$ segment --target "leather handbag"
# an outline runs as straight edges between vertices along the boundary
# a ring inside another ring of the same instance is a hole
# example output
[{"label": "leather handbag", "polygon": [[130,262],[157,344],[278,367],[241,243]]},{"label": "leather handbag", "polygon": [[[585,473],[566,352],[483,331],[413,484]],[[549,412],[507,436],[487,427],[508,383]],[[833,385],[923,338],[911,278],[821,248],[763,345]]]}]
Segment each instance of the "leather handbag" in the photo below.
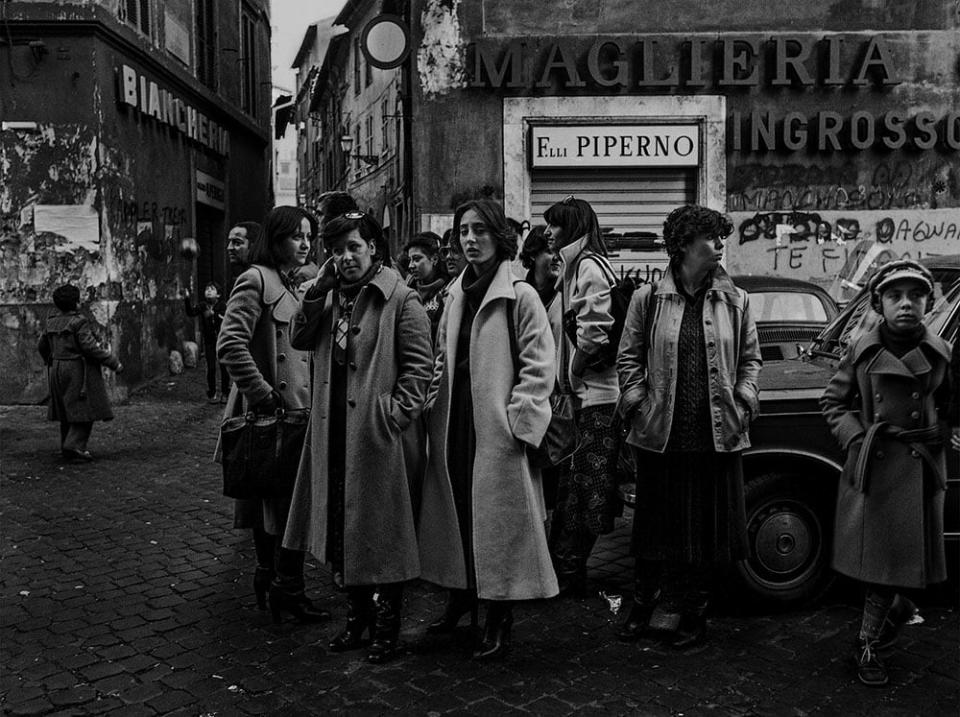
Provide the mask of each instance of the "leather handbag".
[{"label": "leather handbag", "polygon": [[[576,420],[575,412],[577,398],[569,393],[555,389],[550,399],[552,413],[550,422],[541,443],[537,448],[527,447],[527,456],[532,467],[545,468],[558,465],[572,456],[580,446],[581,436]],[[514,370],[514,383],[519,381],[520,366],[516,332],[515,300],[507,300],[507,315],[510,347]]]},{"label": "leather handbag", "polygon": [[286,410],[281,407],[274,414],[264,415],[249,411],[244,415],[225,419],[221,426],[221,440],[224,496],[237,499],[263,499],[291,493],[296,478],[309,420],[309,409]]}]

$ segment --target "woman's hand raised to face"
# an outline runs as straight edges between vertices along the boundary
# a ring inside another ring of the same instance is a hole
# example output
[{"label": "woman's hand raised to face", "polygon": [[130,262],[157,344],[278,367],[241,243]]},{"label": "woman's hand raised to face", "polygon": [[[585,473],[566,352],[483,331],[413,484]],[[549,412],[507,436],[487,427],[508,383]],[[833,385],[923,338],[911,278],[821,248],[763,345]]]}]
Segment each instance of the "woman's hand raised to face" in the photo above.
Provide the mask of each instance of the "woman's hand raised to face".
[{"label": "woman's hand raised to face", "polygon": [[320,299],[323,295],[336,288],[338,281],[338,277],[333,257],[329,257],[320,268],[315,282],[307,291],[305,295],[305,300],[314,301]]}]

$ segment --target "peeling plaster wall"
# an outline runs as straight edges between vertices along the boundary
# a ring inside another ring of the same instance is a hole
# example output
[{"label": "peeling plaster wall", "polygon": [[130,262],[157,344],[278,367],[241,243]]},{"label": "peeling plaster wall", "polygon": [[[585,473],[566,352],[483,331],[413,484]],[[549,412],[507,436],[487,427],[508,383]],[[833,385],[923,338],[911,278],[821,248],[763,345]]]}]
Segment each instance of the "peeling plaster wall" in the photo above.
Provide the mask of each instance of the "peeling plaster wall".
[{"label": "peeling plaster wall", "polygon": [[417,52],[417,66],[421,90],[427,99],[465,86],[464,47],[458,13],[461,0],[428,0],[425,4],[420,18],[423,31],[420,45]]}]

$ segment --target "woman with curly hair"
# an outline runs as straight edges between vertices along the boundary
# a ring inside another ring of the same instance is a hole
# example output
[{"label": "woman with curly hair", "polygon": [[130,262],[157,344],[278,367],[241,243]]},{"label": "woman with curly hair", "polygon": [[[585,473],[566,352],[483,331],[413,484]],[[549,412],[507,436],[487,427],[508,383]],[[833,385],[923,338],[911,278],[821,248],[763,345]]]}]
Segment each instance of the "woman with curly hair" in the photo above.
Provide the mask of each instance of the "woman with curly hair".
[{"label": "woman with curly hair", "polygon": [[628,309],[617,362],[621,393],[619,411],[631,430],[626,441],[638,449],[637,497],[633,528],[633,546],[636,559],[636,590],[631,613],[617,637],[628,642],[650,635],[675,648],[686,648],[704,641],[710,582],[713,570],[746,556],[745,514],[741,451],[749,446],[748,427],[759,408],[757,382],[762,360],[747,292],[735,286],[720,264],[725,239],[732,231],[730,220],[712,209],[688,204],[675,210],[666,218],[663,235],[670,261],[662,281],[636,290]]}]

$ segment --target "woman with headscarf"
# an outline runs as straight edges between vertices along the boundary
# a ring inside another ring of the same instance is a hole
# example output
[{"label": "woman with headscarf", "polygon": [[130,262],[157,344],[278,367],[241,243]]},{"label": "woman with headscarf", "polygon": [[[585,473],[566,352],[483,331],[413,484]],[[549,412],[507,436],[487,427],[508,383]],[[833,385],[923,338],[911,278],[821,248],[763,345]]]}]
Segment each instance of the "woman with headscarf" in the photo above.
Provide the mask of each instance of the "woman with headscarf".
[{"label": "woman with headscarf", "polygon": [[545,512],[539,471],[530,465],[525,448],[539,446],[551,419],[550,396],[555,380],[554,345],[546,313],[534,288],[514,277],[509,264],[516,254],[516,239],[499,204],[490,200],[472,200],[455,211],[454,223],[468,266],[450,288],[437,339],[437,358],[427,403],[430,449],[419,524],[422,577],[452,591],[445,613],[428,627],[428,633],[452,632],[462,616],[474,608],[478,599],[487,602],[486,625],[473,657],[483,660],[499,658],[510,648],[513,602],[554,596],[558,591],[543,528]]}]

